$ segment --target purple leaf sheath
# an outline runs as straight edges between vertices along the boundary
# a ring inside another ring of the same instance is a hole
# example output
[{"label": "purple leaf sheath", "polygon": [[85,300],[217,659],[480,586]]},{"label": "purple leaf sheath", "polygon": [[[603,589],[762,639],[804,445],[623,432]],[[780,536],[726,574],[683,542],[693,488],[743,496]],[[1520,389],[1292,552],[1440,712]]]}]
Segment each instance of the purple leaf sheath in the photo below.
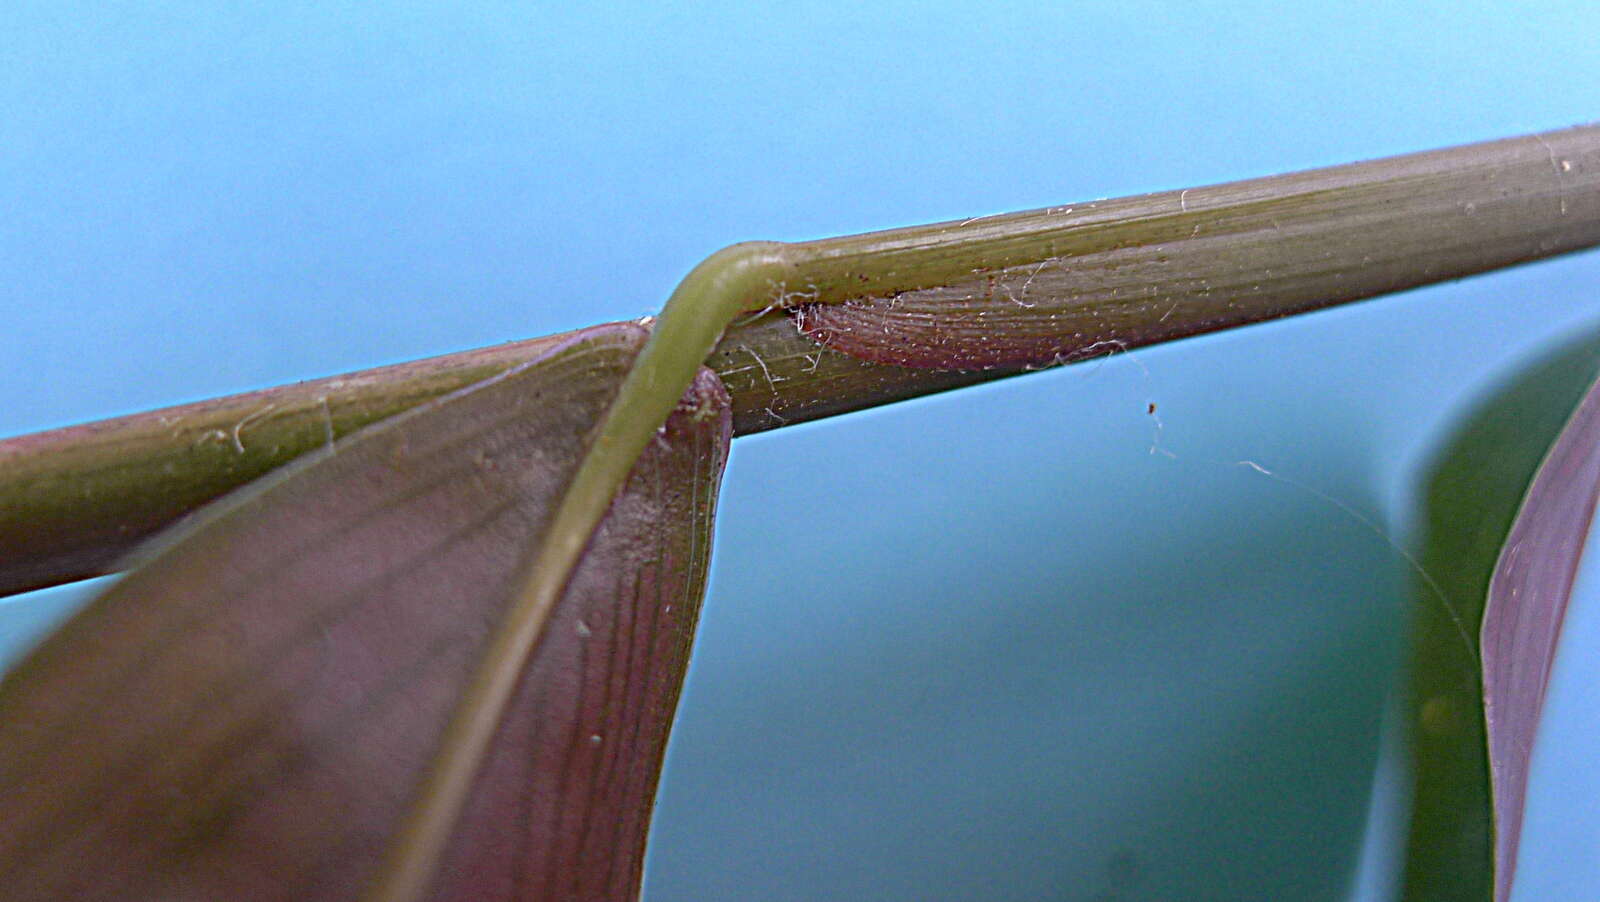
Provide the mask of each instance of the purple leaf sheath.
[{"label": "purple leaf sheath", "polygon": [[1488,739],[1495,828],[1495,900],[1509,900],[1516,863],[1531,756],[1558,642],[1580,559],[1591,528],[1600,486],[1600,385],[1592,386],[1547,454],[1527,492],[1498,559],[1489,587],[1481,633],[1485,716]]},{"label": "purple leaf sheath", "polygon": [[[370,879],[437,748],[453,706],[586,447],[592,425],[610,403],[645,334],[636,326],[607,326],[585,331],[526,365],[370,428],[207,508],[0,682],[0,884],[7,899],[315,900],[356,898]],[[727,396],[713,374],[704,370],[612,505],[552,613],[437,870],[433,899],[635,898],[655,786],[704,587],[713,507],[730,435]]]}]

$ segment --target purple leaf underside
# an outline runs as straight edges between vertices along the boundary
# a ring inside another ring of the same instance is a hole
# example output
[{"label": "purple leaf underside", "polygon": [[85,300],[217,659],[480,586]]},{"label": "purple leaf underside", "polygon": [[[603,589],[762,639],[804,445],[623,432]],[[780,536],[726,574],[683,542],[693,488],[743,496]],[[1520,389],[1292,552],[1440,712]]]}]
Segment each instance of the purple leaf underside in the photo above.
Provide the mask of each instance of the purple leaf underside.
[{"label": "purple leaf underside", "polygon": [[1600,493],[1600,386],[1599,382],[1589,390],[1544,459],[1525,496],[1495,566],[1487,597],[1481,632],[1484,700],[1495,824],[1495,898],[1502,901],[1510,898],[1523,819],[1530,761],[1563,622]]},{"label": "purple leaf underside", "polygon": [[[589,329],[526,365],[370,428],[208,508],[22,663],[0,685],[0,881],[12,899],[344,899],[357,897],[371,877],[438,746],[445,724],[586,446],[645,336],[637,326],[617,325]],[[731,433],[728,398],[715,376],[704,369],[661,435],[638,461],[548,620],[438,870],[434,899],[634,898],[655,787],[704,587],[715,499]]]}]

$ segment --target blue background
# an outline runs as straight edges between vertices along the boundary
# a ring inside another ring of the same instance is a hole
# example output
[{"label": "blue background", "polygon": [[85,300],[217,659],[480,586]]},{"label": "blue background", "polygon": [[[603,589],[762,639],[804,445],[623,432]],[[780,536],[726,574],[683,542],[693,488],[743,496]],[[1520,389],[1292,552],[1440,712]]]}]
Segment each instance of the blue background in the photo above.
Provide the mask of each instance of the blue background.
[{"label": "blue background", "polygon": [[[1592,3],[919,3],[649,4],[566,10],[531,4],[152,4],[11,0],[0,18],[0,436],[654,312],[680,275],[711,250],[742,238],[800,239],[1229,180],[1577,124],[1600,113],[1600,7]],[[1600,328],[1600,256],[1589,254],[741,440],[729,468],[710,597],[658,807],[647,899],[1384,898],[1404,817],[1389,800],[1405,777],[1383,732],[1410,578],[1402,555],[1417,465],[1464,406],[1560,337]],[[1600,777],[1595,774],[1600,604],[1575,606],[1536,764],[1519,899],[1577,898],[1600,894]],[[0,639],[13,653],[84,592],[77,587],[0,602]]]}]

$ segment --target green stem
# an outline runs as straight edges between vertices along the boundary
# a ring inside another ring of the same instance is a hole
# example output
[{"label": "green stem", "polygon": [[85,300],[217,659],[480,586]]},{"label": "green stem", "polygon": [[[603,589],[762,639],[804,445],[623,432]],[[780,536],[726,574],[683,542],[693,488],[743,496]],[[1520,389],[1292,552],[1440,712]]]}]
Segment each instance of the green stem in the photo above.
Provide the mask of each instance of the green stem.
[{"label": "green stem", "polygon": [[[734,322],[708,359],[733,396],[736,434],[746,434],[1003,376],[1039,366],[1272,319],[1600,244],[1600,126],[1585,127],[1269,178],[791,245],[734,246],[694,271],[706,278],[735,257],[749,278],[721,297],[738,311],[669,318],[690,336],[666,339],[678,368],[733,317],[766,308],[826,302],[828,316],[892,314],[898,341],[936,346],[966,325],[977,329],[951,369],[915,369],[837,353],[800,334],[782,309]],[[545,343],[534,341],[226,398],[0,442],[0,595],[110,571],[133,545],[193,508],[359,426],[493,374],[535,354]],[[1007,331],[1031,357],[984,360],[972,352]]]}]

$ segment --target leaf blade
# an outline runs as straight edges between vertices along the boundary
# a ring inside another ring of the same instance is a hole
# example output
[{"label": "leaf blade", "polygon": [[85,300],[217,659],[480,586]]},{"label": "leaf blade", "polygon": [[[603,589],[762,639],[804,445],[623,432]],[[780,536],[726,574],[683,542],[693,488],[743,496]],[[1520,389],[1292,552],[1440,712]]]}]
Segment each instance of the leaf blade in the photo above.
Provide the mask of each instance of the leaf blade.
[{"label": "leaf blade", "polygon": [[[638,327],[603,327],[561,345],[523,368],[381,425],[328,455],[296,467],[210,512],[42,647],[0,685],[0,786],[8,829],[0,839],[0,870],[40,897],[121,897],[143,885],[149,895],[207,898],[348,897],[366,880],[428,761],[474,655],[498,626],[500,605],[584,453],[592,424],[609,404],[644,336]],[[651,448],[657,481],[625,491],[616,509],[638,508],[589,549],[623,555],[658,520],[639,511],[672,512],[687,563],[678,567],[676,618],[664,621],[682,653],[660,660],[674,699],[703,580],[711,507],[729,435],[726,396],[712,376],[701,374],[692,411],[675,414],[679,431]],[[663,741],[671,712],[658,689],[639,729]],[[86,854],[101,861],[95,877],[72,866]],[[638,849],[619,868],[637,884]],[[696,488],[673,488],[679,478],[688,459]]]},{"label": "leaf blade", "polygon": [[1495,836],[1478,628],[1463,639],[1456,620],[1480,625],[1497,564],[1523,500],[1542,461],[1600,369],[1600,337],[1591,336],[1554,351],[1487,395],[1462,421],[1436,453],[1426,477],[1419,561],[1436,586],[1419,585],[1409,675],[1413,749],[1412,812],[1402,896],[1414,900],[1491,898],[1494,892]]},{"label": "leaf blade", "polygon": [[1600,385],[1592,385],[1543,460],[1508,535],[1491,580],[1481,633],[1486,731],[1488,737],[1492,801],[1495,814],[1495,900],[1509,900],[1514,879],[1531,759],[1564,620],[1600,492]]}]

